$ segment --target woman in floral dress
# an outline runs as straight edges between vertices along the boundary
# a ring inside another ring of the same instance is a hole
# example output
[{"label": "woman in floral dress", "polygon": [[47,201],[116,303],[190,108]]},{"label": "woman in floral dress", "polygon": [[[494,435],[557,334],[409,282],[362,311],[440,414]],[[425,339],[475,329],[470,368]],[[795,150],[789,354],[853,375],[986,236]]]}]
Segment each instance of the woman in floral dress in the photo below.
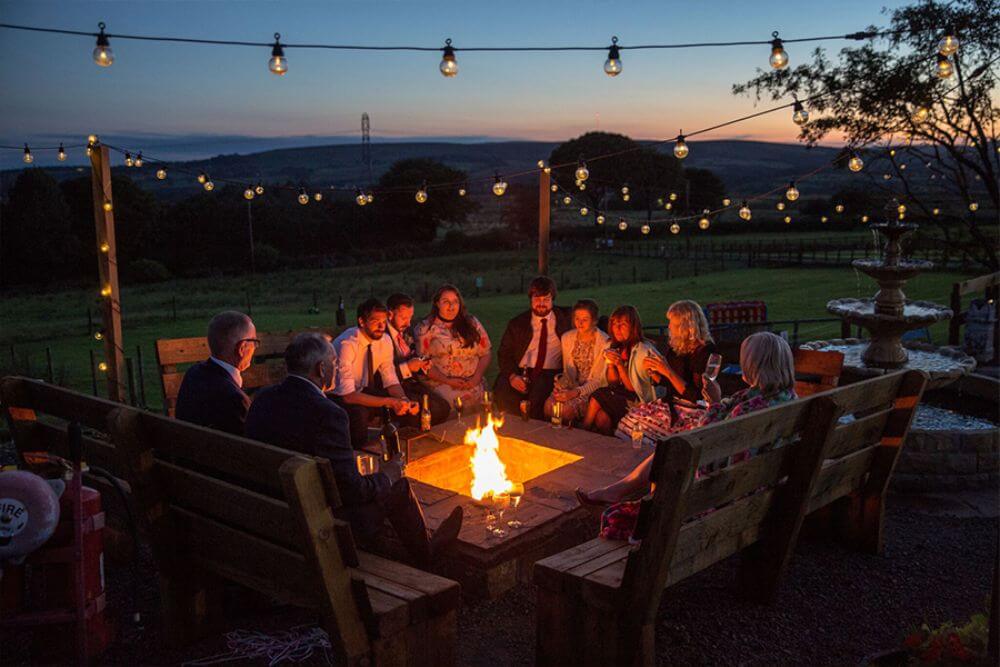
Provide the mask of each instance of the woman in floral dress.
[{"label": "woman in floral dress", "polygon": [[609,344],[609,337],[597,327],[599,312],[596,302],[589,299],[582,299],[575,304],[572,311],[574,328],[564,333],[561,339],[563,370],[544,406],[545,416],[551,416],[554,403],[559,402],[561,406],[561,416],[563,420],[570,421],[582,416],[593,391],[607,384],[604,352]]},{"label": "woman in floral dress", "polygon": [[424,383],[453,406],[457,397],[466,405],[473,406],[481,403],[484,386],[483,378],[491,359],[491,344],[486,331],[479,321],[468,313],[459,290],[453,285],[445,284],[438,289],[434,297],[431,313],[417,325],[414,333],[417,347],[421,355],[429,358],[430,363]]}]

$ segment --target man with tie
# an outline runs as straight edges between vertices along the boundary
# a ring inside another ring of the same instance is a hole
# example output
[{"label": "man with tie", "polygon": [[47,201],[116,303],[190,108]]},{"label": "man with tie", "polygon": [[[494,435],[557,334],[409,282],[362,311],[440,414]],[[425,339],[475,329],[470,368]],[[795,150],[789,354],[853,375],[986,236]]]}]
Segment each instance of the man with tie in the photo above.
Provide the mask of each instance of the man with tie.
[{"label": "man with tie", "polygon": [[[387,333],[393,345],[393,359],[396,372],[407,398],[422,405],[426,395],[430,410],[432,424],[437,424],[446,420],[450,413],[450,406],[446,400],[420,382],[419,377],[424,377],[430,364],[429,359],[422,359],[418,356],[411,324],[414,312],[414,301],[408,294],[396,293],[388,297],[386,304],[388,311],[388,326]],[[419,417],[408,415],[400,419],[404,424],[419,427]]]},{"label": "man with tie", "polygon": [[242,388],[242,372],[250,366],[254,352],[260,344],[254,324],[248,316],[236,311],[225,311],[215,316],[209,323],[207,335],[210,358],[191,366],[185,374],[177,397],[175,414],[176,418],[236,435],[243,435],[245,420],[251,401]]},{"label": "man with tie", "polygon": [[553,305],[557,292],[555,282],[547,276],[538,276],[530,283],[528,291],[530,309],[510,320],[502,338],[498,355],[499,372],[494,387],[496,401],[504,412],[518,413],[521,400],[530,400],[530,417],[544,420],[544,403],[552,390],[555,376],[563,369],[560,337],[572,327],[570,309]]},{"label": "man with tie", "polygon": [[[350,423],[350,437],[352,446],[356,449],[362,448],[367,441],[367,430],[372,410],[391,409],[398,415],[417,415],[420,408],[419,404],[408,399],[397,377],[393,361],[393,345],[385,334],[388,324],[388,308],[376,299],[368,299],[357,308],[357,326],[348,328],[332,342],[337,355],[337,375],[332,398],[347,412]],[[381,388],[376,383],[376,374],[381,378]]]}]

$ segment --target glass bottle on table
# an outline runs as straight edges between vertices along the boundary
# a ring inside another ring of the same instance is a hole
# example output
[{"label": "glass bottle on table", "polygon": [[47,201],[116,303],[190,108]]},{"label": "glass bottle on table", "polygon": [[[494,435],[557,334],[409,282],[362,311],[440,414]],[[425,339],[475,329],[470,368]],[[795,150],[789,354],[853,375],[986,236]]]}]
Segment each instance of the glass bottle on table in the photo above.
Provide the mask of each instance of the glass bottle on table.
[{"label": "glass bottle on table", "polygon": [[384,444],[385,449],[383,457],[386,461],[390,460],[399,456],[401,452],[399,439],[398,430],[392,419],[392,411],[387,407],[383,407],[383,426],[381,432],[381,438]]},{"label": "glass bottle on table", "polygon": [[420,416],[420,429],[422,432],[426,432],[430,430],[432,426],[432,417],[429,405],[429,395],[425,393],[422,397],[422,406]]}]

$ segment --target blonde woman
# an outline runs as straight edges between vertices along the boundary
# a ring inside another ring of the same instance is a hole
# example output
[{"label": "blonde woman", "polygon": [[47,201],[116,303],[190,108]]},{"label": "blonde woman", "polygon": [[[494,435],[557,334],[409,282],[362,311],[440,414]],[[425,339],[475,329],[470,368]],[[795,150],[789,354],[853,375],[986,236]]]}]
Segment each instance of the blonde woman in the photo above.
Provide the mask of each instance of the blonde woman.
[{"label": "blonde woman", "polygon": [[562,378],[544,404],[545,415],[550,418],[554,403],[560,402],[562,420],[570,421],[583,415],[591,394],[597,389],[607,385],[605,351],[609,345],[609,337],[597,327],[599,312],[597,303],[589,299],[582,299],[575,304],[572,310],[572,319],[574,327],[562,335],[561,340],[563,367]]},{"label": "blonde woman", "polygon": [[703,375],[710,355],[716,351],[703,310],[695,301],[682,300],[671,304],[666,314],[669,325],[669,349],[665,357],[649,356],[644,361],[644,367],[658,384],[667,387],[666,399],[672,402],[678,398],[694,403],[700,398],[704,384]]}]

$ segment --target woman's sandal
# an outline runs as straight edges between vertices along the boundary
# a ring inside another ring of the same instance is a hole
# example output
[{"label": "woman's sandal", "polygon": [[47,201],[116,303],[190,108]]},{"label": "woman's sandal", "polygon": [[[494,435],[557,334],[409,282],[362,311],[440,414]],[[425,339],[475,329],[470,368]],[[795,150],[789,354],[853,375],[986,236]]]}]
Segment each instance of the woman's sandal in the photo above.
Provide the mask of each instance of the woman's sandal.
[{"label": "woman's sandal", "polygon": [[609,504],[607,503],[595,500],[589,497],[589,495],[578,487],[575,490],[575,497],[582,506],[605,506]]}]

